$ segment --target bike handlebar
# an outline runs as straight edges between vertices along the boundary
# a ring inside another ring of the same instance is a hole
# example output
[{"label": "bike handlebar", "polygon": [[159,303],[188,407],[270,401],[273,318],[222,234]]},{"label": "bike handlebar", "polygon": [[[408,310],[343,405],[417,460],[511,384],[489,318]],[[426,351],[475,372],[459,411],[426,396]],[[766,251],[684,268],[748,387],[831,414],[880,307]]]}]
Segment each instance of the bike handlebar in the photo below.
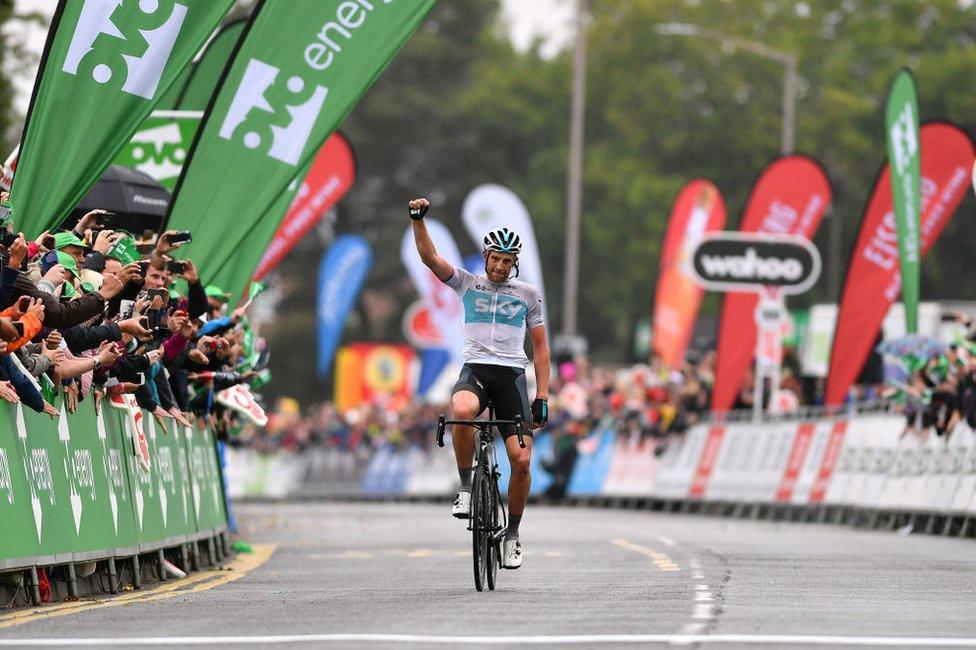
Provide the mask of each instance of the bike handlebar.
[{"label": "bike handlebar", "polygon": [[446,425],[451,425],[474,426],[483,429],[493,426],[497,427],[514,425],[520,448],[525,448],[521,415],[517,414],[514,420],[447,420],[445,415],[441,414],[438,418],[436,440],[438,447],[444,447],[444,437]]}]

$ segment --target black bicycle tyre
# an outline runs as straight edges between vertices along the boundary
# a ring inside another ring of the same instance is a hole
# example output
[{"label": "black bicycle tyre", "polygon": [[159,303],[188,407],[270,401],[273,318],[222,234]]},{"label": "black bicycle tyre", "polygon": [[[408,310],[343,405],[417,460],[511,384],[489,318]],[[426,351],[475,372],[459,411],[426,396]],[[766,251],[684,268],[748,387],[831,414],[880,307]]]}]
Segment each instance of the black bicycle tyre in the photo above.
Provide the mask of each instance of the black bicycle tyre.
[{"label": "black bicycle tyre", "polygon": [[488,507],[490,514],[489,518],[490,530],[486,552],[487,576],[487,584],[490,591],[495,590],[497,575],[501,559],[501,551],[499,544],[494,540],[499,528],[499,502],[500,498],[497,483],[497,477],[493,476],[489,484],[488,497]]},{"label": "black bicycle tyre", "polygon": [[473,480],[471,498],[470,520],[472,535],[472,556],[474,579],[476,590],[480,592],[484,590],[487,580],[487,566],[485,560],[487,541],[485,534],[488,516],[486,512],[485,503],[482,493],[487,486],[483,468],[479,465],[475,470]]}]

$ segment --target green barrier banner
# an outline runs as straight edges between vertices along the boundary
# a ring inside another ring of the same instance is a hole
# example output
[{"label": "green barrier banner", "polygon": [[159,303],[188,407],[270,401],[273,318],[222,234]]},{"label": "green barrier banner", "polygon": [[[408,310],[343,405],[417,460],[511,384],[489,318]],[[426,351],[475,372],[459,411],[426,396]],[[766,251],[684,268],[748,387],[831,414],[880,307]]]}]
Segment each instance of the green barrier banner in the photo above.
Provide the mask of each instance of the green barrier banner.
[{"label": "green barrier banner", "polygon": [[30,105],[10,200],[16,225],[31,238],[59,224],[84,196],[205,43],[235,0],[60,0],[52,23]]},{"label": "green barrier banner", "polygon": [[[96,414],[91,400],[84,401],[77,413],[68,415],[59,399],[61,414],[56,420],[23,408],[0,405],[0,416],[7,425],[0,427],[0,520],[4,534],[0,535],[0,569],[25,567],[35,563],[57,563],[125,555],[179,543],[191,537],[212,534],[227,527],[220,473],[213,438],[208,430],[181,429],[172,422],[163,427],[137,408],[131,417],[127,410],[106,405]],[[135,448],[138,430],[145,432],[150,458],[148,469],[137,460]]]},{"label": "green barrier banner", "polygon": [[145,122],[112,163],[138,170],[148,175],[172,192],[181,173],[191,144],[199,127],[203,112],[173,111],[155,111]]},{"label": "green barrier banner", "polygon": [[223,491],[215,443],[209,429],[197,429],[186,427],[183,432],[187,459],[190,468],[192,504],[195,513],[197,530],[202,531],[214,529],[226,524],[226,516]]},{"label": "green barrier banner", "polygon": [[[277,201],[287,209],[300,182],[288,187],[296,179],[301,180],[317,150],[346,117],[430,10],[437,0],[394,1],[390,0],[265,0],[256,8],[201,128],[171,204],[166,227],[193,231],[193,242],[179,250],[196,261],[202,278],[207,282],[237,248],[247,244],[252,231]],[[279,220],[285,211],[271,215]]]},{"label": "green barrier banner", "polygon": [[[39,521],[35,521],[35,513],[40,514],[40,501],[29,478],[30,469],[23,452],[27,429],[16,427],[14,411],[5,408],[3,424],[0,428],[0,520],[3,524],[4,534],[0,535],[0,567],[5,567],[4,560],[29,557],[36,555],[41,536]],[[25,436],[19,435],[22,430]]]},{"label": "green barrier banner", "polygon": [[886,114],[888,156],[899,247],[902,294],[905,310],[907,333],[912,334],[917,332],[920,272],[920,254],[921,166],[918,103],[915,79],[909,70],[901,70],[895,78],[890,89]]}]

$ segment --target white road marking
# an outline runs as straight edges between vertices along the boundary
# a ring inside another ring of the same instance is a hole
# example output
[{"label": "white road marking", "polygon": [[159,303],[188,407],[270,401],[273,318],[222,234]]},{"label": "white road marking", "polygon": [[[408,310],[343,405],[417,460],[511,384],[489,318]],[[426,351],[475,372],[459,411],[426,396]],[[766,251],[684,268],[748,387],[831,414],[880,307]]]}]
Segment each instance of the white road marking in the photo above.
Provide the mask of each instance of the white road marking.
[{"label": "white road marking", "polygon": [[745,644],[781,646],[786,645],[909,647],[919,646],[976,648],[976,638],[954,637],[895,637],[871,636],[783,635],[738,634],[612,634],[590,635],[490,636],[449,636],[386,634],[309,634],[305,635],[134,637],[116,638],[42,638],[0,639],[0,647],[129,646],[194,646],[227,644],[250,645],[316,643],[344,643],[367,642],[395,644],[482,645],[548,645],[575,644],[579,645],[668,643],[675,644]]},{"label": "white road marking", "polygon": [[692,616],[693,619],[702,620],[711,619],[713,614],[711,605],[703,603],[695,605],[694,612]]}]

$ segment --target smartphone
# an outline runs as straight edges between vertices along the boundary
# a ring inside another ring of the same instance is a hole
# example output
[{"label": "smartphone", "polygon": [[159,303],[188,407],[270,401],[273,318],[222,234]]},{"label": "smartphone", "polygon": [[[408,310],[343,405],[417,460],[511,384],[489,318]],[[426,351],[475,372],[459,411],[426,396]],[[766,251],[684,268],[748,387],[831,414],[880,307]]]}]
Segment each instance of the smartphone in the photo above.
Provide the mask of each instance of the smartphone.
[{"label": "smartphone", "polygon": [[131,300],[124,299],[120,301],[120,309],[119,313],[122,320],[127,320],[133,316],[135,301]]},{"label": "smartphone", "polygon": [[141,260],[135,263],[140,267],[140,276],[145,278],[148,268],[149,264],[149,260]]},{"label": "smartphone", "polygon": [[192,236],[190,231],[176,231],[169,239],[170,243],[176,246],[192,242]]},{"label": "smartphone", "polygon": [[24,323],[20,321],[11,321],[17,333],[18,338],[23,338],[25,334],[25,330]]},{"label": "smartphone", "polygon": [[18,301],[18,311],[22,312],[26,312],[30,306],[31,300],[30,296],[24,296],[20,297]]},{"label": "smartphone", "polygon": [[169,260],[167,263],[167,269],[171,274],[180,275],[186,270],[186,263],[178,260]]},{"label": "smartphone", "polygon": [[111,224],[116,216],[117,216],[115,212],[106,211],[97,215],[97,222],[102,226],[107,226]]},{"label": "smartphone", "polygon": [[188,314],[189,304],[189,299],[186,297],[182,297],[178,299],[176,307],[176,311],[181,311]]}]

